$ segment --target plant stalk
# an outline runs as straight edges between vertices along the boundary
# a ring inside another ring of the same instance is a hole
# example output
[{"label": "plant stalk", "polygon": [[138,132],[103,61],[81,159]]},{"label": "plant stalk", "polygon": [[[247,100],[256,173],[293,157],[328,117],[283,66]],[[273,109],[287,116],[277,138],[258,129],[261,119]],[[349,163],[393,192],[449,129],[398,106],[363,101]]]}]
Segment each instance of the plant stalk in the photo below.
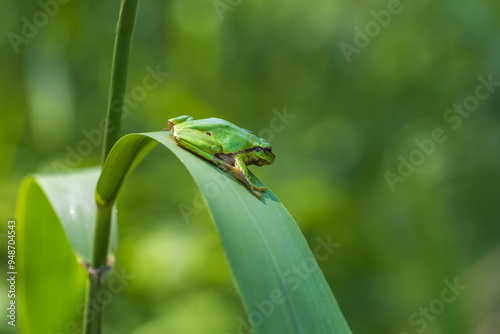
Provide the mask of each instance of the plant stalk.
[{"label": "plant stalk", "polygon": [[88,269],[89,277],[87,284],[87,289],[85,303],[85,310],[83,320],[83,333],[88,334],[97,334],[101,333],[101,322],[103,309],[102,298],[102,294],[104,275],[108,268],[107,263],[107,257],[113,207],[113,203],[105,206],[98,206],[97,209],[92,258],[91,263]]},{"label": "plant stalk", "polygon": [[102,301],[98,298],[102,295],[104,272],[100,272],[89,273],[89,278],[87,284],[87,290],[85,302],[85,309],[83,319],[83,329],[82,333],[89,334],[97,333],[101,333],[102,307]]},{"label": "plant stalk", "polygon": [[[119,140],[128,69],[131,47],[139,0],[122,0],[117,26],[112,63],[111,77],[102,156],[102,164],[103,166],[113,145]],[[87,334],[100,334],[103,308],[102,293],[105,273],[108,268],[107,261],[112,212],[114,206],[114,202],[103,205],[97,205],[96,221],[91,263],[87,269],[89,273],[85,302],[85,310],[83,318],[82,333]]]},{"label": "plant stalk", "polygon": [[123,111],[123,104],[126,88],[129,59],[139,0],[122,0],[120,12],[117,27],[112,64],[112,69],[107,113],[102,156],[102,164],[103,166],[109,152],[120,136],[120,130]]}]

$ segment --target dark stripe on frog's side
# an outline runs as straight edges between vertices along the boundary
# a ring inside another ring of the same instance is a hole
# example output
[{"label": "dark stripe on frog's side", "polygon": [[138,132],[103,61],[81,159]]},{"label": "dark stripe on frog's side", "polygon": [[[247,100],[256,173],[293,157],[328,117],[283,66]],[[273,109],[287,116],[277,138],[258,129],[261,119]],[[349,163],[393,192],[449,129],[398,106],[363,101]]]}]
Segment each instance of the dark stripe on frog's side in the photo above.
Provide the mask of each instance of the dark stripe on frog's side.
[{"label": "dark stripe on frog's side", "polygon": [[237,153],[227,153],[229,154],[222,153],[218,153],[214,154],[215,157],[231,165],[234,165],[234,159],[237,154],[241,152],[241,151]]},{"label": "dark stripe on frog's side", "polygon": [[[229,164],[234,165],[234,159],[236,155],[243,153],[249,153],[256,150],[258,148],[262,148],[260,147],[252,147],[254,148],[250,148],[243,150],[239,151],[235,153],[216,153],[214,156],[220,159]],[[253,164],[258,161],[252,161],[251,164]],[[261,160],[263,159],[258,159]]]}]

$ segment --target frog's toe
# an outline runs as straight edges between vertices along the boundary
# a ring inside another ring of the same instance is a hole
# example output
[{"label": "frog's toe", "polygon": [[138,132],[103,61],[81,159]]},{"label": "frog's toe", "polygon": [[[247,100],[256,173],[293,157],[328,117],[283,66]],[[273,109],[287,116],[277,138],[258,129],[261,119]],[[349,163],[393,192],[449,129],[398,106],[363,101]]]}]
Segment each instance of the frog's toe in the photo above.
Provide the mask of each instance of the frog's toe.
[{"label": "frog's toe", "polygon": [[267,188],[262,186],[263,187],[257,187],[259,186],[252,185],[252,187],[253,189],[258,191],[265,192],[267,191]]},{"label": "frog's toe", "polygon": [[252,191],[253,194],[259,199],[261,199],[262,195],[258,192],[256,191]]},{"label": "frog's toe", "polygon": [[227,172],[228,169],[224,166],[220,164],[216,163],[216,165],[221,171],[226,172]]}]

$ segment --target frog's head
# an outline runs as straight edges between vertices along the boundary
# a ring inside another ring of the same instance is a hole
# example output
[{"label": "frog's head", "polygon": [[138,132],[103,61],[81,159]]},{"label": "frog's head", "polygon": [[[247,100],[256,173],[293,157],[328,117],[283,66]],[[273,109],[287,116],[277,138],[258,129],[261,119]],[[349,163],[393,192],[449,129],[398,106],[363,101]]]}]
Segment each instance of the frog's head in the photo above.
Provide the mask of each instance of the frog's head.
[{"label": "frog's head", "polygon": [[264,143],[267,145],[263,146],[253,147],[253,154],[249,154],[253,163],[254,164],[258,166],[269,165],[273,163],[275,159],[275,155],[272,151],[272,147],[268,143]]}]

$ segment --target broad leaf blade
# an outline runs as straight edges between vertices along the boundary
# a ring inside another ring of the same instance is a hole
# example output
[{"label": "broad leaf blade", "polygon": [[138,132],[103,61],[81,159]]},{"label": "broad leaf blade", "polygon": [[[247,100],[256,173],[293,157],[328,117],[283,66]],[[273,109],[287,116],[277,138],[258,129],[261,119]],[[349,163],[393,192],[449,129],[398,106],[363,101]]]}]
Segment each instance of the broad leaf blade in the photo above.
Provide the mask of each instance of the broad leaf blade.
[{"label": "broad leaf blade", "polygon": [[[81,327],[81,320],[87,273],[78,259],[88,261],[91,255],[95,217],[95,186],[100,173],[100,168],[91,168],[58,175],[33,175],[26,178],[20,190],[17,211],[17,233],[19,285],[18,301],[19,305],[19,328],[21,333],[49,333],[74,332]],[[114,225],[111,241],[113,250],[116,244],[116,219],[114,219]]]},{"label": "broad leaf blade", "polygon": [[[246,189],[239,181],[198,157],[178,147],[172,139],[169,132],[148,133],[128,135],[119,140],[110,153],[104,167],[97,186],[96,195],[97,200],[107,204],[114,201],[122,182],[126,176],[153,147],[159,142],[172,151],[182,162],[190,172],[205,198],[224,247],[226,255],[250,320],[256,333],[350,333],[349,328],[321,271],[302,234],[291,216],[270,190],[259,200]],[[255,184],[263,185],[254,175]]]},{"label": "broad leaf blade", "polygon": [[[96,211],[96,204],[94,198],[95,188],[100,172],[100,168],[88,168],[86,169],[80,169],[70,173],[45,175],[36,176],[36,179],[45,193],[66,233],[69,241],[74,250],[75,254],[83,259],[86,263],[90,263],[93,245]],[[110,241],[110,255],[114,252],[117,242],[117,231],[116,214],[113,215],[112,230]]]}]

